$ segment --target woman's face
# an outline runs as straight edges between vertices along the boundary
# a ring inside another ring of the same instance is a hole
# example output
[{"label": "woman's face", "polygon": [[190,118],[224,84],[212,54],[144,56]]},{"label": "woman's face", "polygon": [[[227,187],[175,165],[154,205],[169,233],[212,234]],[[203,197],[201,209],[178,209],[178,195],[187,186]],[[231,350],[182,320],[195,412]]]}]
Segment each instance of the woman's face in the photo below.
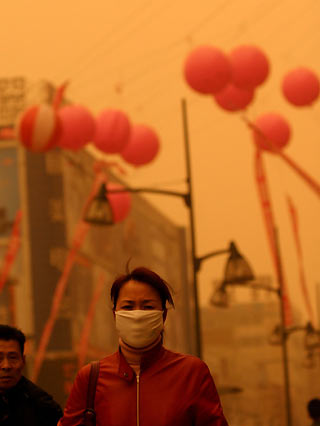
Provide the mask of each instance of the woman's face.
[{"label": "woman's face", "polygon": [[163,310],[161,299],[158,291],[148,284],[138,281],[130,280],[122,286],[119,292],[118,298],[115,311],[122,310]]}]

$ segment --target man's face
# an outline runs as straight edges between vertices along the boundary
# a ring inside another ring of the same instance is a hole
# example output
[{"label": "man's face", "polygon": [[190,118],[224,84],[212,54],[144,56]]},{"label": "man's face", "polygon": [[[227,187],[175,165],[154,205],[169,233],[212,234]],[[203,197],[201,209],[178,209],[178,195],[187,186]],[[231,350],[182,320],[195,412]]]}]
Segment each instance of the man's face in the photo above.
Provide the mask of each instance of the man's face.
[{"label": "man's face", "polygon": [[25,363],[25,358],[21,353],[19,343],[15,340],[0,340],[0,392],[3,392],[15,386],[20,379],[22,375],[22,371],[24,367]]}]

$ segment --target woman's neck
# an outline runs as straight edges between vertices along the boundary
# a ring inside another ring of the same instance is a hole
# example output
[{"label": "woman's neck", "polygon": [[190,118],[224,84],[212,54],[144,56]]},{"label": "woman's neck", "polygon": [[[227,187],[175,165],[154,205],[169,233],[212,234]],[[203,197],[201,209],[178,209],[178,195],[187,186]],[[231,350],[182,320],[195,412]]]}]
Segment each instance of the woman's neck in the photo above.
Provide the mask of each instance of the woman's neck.
[{"label": "woman's neck", "polygon": [[119,343],[121,350],[122,353],[129,365],[130,365],[137,375],[139,375],[140,371],[140,366],[143,355],[158,345],[162,338],[160,334],[157,339],[154,342],[147,346],[142,348],[134,348],[126,344],[120,337],[119,342]]}]

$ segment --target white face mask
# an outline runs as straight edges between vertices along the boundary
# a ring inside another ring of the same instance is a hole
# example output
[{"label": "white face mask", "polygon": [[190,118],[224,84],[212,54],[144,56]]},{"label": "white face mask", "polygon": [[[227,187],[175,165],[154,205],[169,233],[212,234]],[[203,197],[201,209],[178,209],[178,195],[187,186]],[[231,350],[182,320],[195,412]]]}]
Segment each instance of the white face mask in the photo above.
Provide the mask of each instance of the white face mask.
[{"label": "white face mask", "polygon": [[134,310],[130,311],[120,310],[115,312],[115,317],[116,327],[119,337],[127,344],[135,348],[142,348],[147,346],[154,342],[160,334],[163,329],[163,311],[157,310],[143,311],[145,310]]}]

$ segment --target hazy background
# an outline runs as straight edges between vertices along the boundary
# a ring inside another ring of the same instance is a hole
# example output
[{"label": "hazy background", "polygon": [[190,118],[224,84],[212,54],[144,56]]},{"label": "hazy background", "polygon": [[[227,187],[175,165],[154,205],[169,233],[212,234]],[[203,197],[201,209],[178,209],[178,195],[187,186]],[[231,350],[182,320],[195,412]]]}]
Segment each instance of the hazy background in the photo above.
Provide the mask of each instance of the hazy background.
[{"label": "hazy background", "polygon": [[[255,184],[253,163],[254,147],[248,130],[238,115],[224,112],[215,105],[210,97],[203,97],[191,91],[184,82],[182,72],[183,63],[189,51],[200,44],[211,44],[227,52],[241,44],[256,44],[264,50],[271,62],[271,73],[268,80],[257,92],[255,101],[249,109],[248,116],[253,119],[258,115],[272,111],[282,113],[292,124],[292,139],[285,152],[320,183],[320,100],[311,108],[296,109],[286,103],[279,90],[283,75],[290,69],[303,65],[320,73],[320,3],[316,0],[267,0],[225,0],[207,1],[165,0],[161,1],[121,0],[114,2],[103,0],[82,1],[76,0],[34,1],[13,0],[1,3],[0,47],[1,57],[0,76],[5,77],[20,75],[35,81],[42,79],[58,84],[68,80],[67,96],[75,103],[83,104],[96,113],[105,108],[120,108],[128,114],[132,122],[151,125],[161,138],[161,152],[152,164],[137,169],[126,167],[128,183],[133,186],[157,184],[161,187],[184,190],[185,167],[181,115],[181,98],[186,97],[188,105],[193,177],[194,181],[197,255],[226,247],[231,239],[236,241],[240,249],[250,261],[257,275],[274,275],[266,234]],[[292,300],[301,311],[303,318],[307,318],[300,289],[296,251],[285,197],[289,194],[297,207],[307,283],[315,310],[316,283],[320,283],[319,260],[320,233],[319,224],[320,203],[318,197],[281,159],[269,154],[266,158],[267,171],[280,239],[284,267]],[[202,305],[207,303],[211,292],[212,280],[221,277],[224,257],[210,260],[203,264],[200,276],[200,298]],[[147,197],[177,224],[188,225],[187,212],[181,200],[164,196]]]}]

